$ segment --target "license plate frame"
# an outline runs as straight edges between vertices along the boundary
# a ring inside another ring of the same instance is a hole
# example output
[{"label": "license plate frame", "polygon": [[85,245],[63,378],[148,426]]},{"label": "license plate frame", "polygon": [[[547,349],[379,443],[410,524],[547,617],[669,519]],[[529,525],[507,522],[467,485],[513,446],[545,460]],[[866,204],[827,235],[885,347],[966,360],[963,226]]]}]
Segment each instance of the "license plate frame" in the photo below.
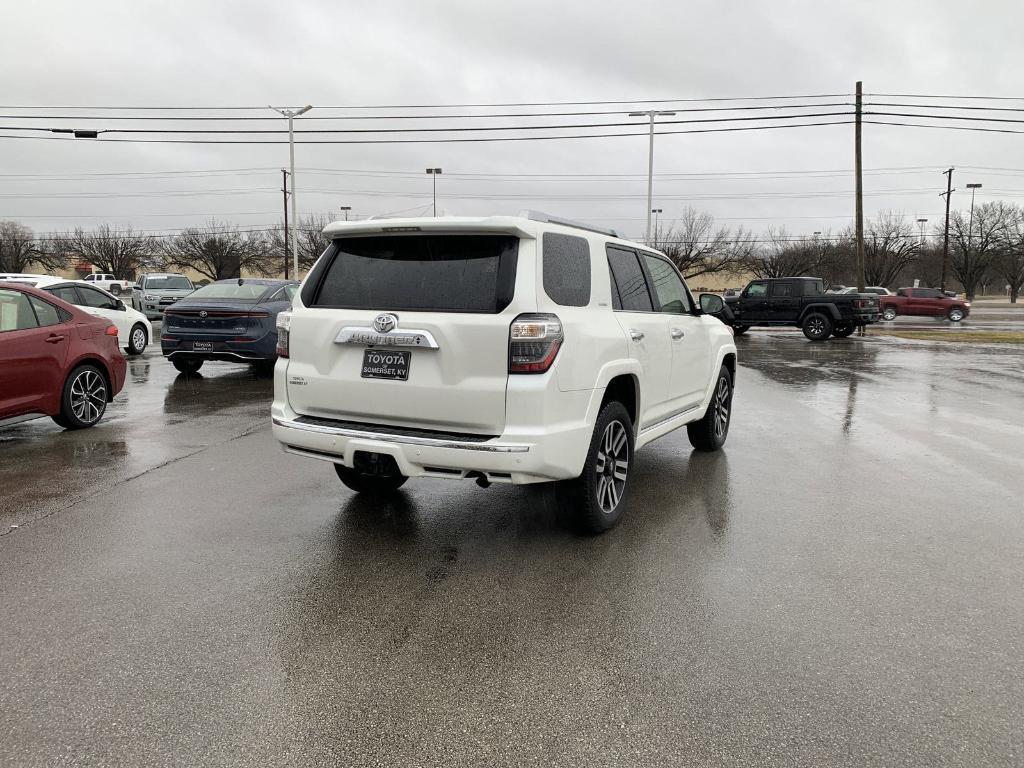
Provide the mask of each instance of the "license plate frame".
[{"label": "license plate frame", "polygon": [[213,341],[192,341],[192,350],[196,352],[213,352]]},{"label": "license plate frame", "polygon": [[365,349],[363,354],[360,374],[362,378],[402,381],[408,381],[411,359],[411,351],[389,350],[372,349]]}]

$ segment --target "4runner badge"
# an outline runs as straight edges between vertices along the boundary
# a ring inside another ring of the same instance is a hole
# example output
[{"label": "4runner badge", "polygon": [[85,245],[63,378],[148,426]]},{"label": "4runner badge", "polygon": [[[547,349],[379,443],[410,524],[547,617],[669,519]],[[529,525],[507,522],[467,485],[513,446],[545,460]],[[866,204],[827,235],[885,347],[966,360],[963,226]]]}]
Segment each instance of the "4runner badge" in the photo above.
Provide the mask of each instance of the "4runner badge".
[{"label": "4runner badge", "polygon": [[397,315],[390,313],[382,313],[375,318],[373,322],[374,329],[380,333],[387,333],[395,329],[398,324],[398,319]]}]

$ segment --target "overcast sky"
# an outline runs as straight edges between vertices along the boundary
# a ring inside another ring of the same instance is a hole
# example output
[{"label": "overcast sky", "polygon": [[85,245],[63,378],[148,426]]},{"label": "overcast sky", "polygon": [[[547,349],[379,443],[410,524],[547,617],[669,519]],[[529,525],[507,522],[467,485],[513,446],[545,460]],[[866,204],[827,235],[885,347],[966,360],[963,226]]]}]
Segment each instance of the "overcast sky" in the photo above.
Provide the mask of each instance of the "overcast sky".
[{"label": "overcast sky", "polygon": [[[938,1],[773,2],[513,2],[457,0],[446,2],[8,2],[0,29],[3,115],[96,115],[96,111],[69,112],[68,107],[316,105],[310,116],[356,115],[329,106],[679,99],[850,93],[859,78],[867,93],[1024,96],[1023,5],[1010,0],[971,3]],[[444,213],[478,215],[531,208],[612,225],[632,236],[642,235],[646,208],[647,137],[474,143],[297,146],[299,212],[330,212],[348,204],[357,216],[429,211],[431,183],[423,168],[439,165],[438,204]],[[19,219],[41,232],[106,221],[161,232],[198,224],[211,217],[245,226],[270,225],[281,216],[280,169],[287,164],[287,145],[119,144],[102,139],[22,140],[2,138],[0,147],[0,218]],[[852,125],[661,136],[656,141],[656,174],[761,173],[762,177],[656,177],[655,203],[669,220],[690,204],[726,222],[760,230],[784,225],[793,235],[843,227],[853,212],[853,175],[775,177],[779,172],[853,169]],[[865,169],[924,168],[866,175],[866,213],[890,208],[937,222],[942,211],[943,167],[956,166],[955,186],[983,182],[979,198],[1024,201],[1024,174],[991,169],[1024,169],[1024,135],[866,125],[864,143]],[[168,123],[1,119],[0,126],[161,127]],[[449,121],[449,125],[518,125],[541,122],[622,122],[625,114],[534,120]],[[155,174],[140,180],[95,174],[226,170],[204,177]],[[613,110],[616,106],[522,109],[521,111]],[[568,179],[557,174],[605,174],[604,178]],[[338,123],[305,120],[304,127],[340,127]],[[963,192],[954,195],[954,206],[968,205]],[[280,121],[255,124],[255,128],[281,128]],[[997,105],[1024,109],[1024,99]],[[981,124],[1023,130],[1024,124]],[[517,110],[461,109],[455,113]],[[545,179],[510,174],[555,174]],[[346,129],[372,125],[349,121]]]}]

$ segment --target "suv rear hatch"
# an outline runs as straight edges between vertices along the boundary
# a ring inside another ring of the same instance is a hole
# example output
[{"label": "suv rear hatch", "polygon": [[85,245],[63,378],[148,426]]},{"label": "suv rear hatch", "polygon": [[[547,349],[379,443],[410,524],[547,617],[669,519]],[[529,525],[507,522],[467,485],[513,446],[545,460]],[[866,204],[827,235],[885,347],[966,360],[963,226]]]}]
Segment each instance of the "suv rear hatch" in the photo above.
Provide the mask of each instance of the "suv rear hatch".
[{"label": "suv rear hatch", "polygon": [[509,325],[518,313],[532,309],[516,307],[515,288],[520,238],[508,233],[453,233],[412,232],[336,238],[307,279],[290,318],[287,388],[290,405],[297,414],[330,419],[483,435],[500,435],[504,429]]}]

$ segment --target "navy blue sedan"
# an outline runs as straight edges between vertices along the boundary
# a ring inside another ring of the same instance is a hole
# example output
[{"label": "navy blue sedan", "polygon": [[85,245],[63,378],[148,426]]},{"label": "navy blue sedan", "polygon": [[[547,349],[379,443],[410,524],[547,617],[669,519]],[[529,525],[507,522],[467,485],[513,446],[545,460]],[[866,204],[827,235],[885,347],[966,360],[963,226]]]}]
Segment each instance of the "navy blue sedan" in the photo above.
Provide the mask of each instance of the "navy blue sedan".
[{"label": "navy blue sedan", "polygon": [[276,316],[289,308],[300,283],[292,281],[243,278],[216,281],[198,289],[165,310],[161,335],[161,350],[179,372],[188,374],[197,372],[206,361],[211,360],[249,363],[259,367],[272,367],[276,358]]}]

